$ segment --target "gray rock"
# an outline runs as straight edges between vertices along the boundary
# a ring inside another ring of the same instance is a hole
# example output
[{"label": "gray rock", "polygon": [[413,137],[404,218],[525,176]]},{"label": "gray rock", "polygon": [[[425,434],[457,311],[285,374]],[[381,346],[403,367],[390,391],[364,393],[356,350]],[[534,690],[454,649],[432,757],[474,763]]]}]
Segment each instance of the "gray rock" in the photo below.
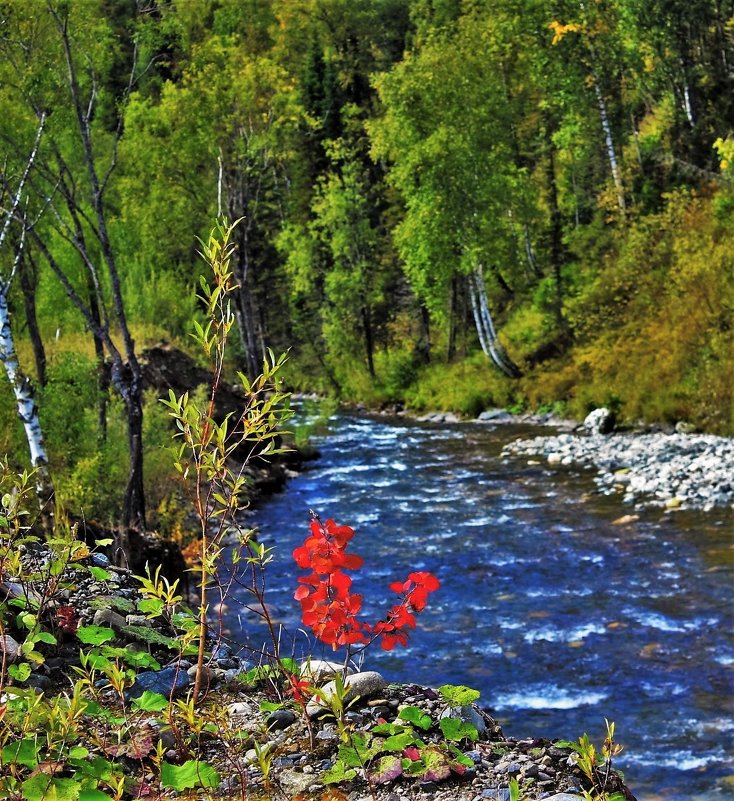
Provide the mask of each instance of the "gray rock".
[{"label": "gray rock", "polygon": [[[205,688],[209,688],[215,683],[216,677],[215,671],[207,665],[202,665],[202,675],[201,686]],[[186,669],[186,674],[189,678],[191,684],[195,683],[198,672],[198,665],[193,665]]]},{"label": "gray rock", "polygon": [[503,423],[508,423],[514,420],[513,415],[503,409],[498,409],[491,409],[481,412],[477,419],[482,422]]},{"label": "gray rock", "polygon": [[100,609],[95,612],[93,619],[93,624],[99,626],[108,626],[114,630],[120,632],[127,624],[126,618],[111,609]]},{"label": "gray rock", "polygon": [[486,732],[486,725],[484,719],[474,707],[470,705],[456,707],[449,707],[441,713],[440,718],[453,718],[472,725],[476,728],[480,736]]},{"label": "gray rock", "polygon": [[259,711],[257,705],[248,701],[242,701],[236,702],[230,704],[227,709],[229,715],[243,715],[250,716],[254,718],[258,715]]},{"label": "gray rock", "polygon": [[159,671],[149,671],[138,674],[134,685],[125,693],[129,700],[142,695],[146,690],[159,693],[165,696],[176,695],[184,691],[190,685],[190,678],[184,670],[171,666]]},{"label": "gray rock", "polygon": [[36,673],[37,674],[32,674],[25,680],[25,685],[36,688],[42,691],[48,691],[52,686],[52,680],[47,676]]},{"label": "gray rock", "polygon": [[291,769],[286,769],[279,771],[278,778],[278,782],[286,797],[293,797],[305,793],[310,785],[313,784],[313,776],[308,774]]},{"label": "gray rock", "polygon": [[618,434],[612,437],[559,435],[516,441],[505,447],[505,454],[545,457],[549,464],[559,463],[595,466],[599,472],[595,480],[600,493],[623,492],[625,502],[646,506],[673,509],[709,508],[734,505],[734,488],[731,477],[734,472],[734,440],[702,434],[666,434],[659,432],[642,434]]},{"label": "gray rock", "polygon": [[485,799],[489,801],[510,801],[511,798],[509,788],[488,788],[483,790],[478,799]]},{"label": "gray rock", "polygon": [[[334,678],[336,675],[344,672],[345,668],[343,663],[333,661],[316,659],[308,659],[300,664],[300,672],[301,678],[315,685],[321,684]],[[354,669],[347,665],[346,672],[348,676],[354,673]]]},{"label": "gray rock", "polygon": [[13,638],[9,635],[3,635],[0,639],[0,654],[4,654],[5,660],[9,663],[13,663],[19,658],[20,652],[20,644]]},{"label": "gray rock", "polygon": [[579,801],[583,796],[577,794],[562,792],[546,797],[543,801]]},{"label": "gray rock", "polygon": [[594,410],[588,414],[584,421],[584,426],[591,434],[598,435],[606,435],[613,431],[615,424],[615,419],[613,414],[607,407],[602,407]]},{"label": "gray rock", "polygon": [[297,716],[292,710],[286,709],[280,709],[272,712],[268,717],[266,721],[266,726],[270,729],[278,730],[287,728],[297,720]]},{"label": "gray rock", "polygon": [[[357,698],[366,699],[377,695],[385,689],[386,683],[383,677],[375,671],[364,671],[347,676],[344,682],[346,692],[344,702],[345,704]],[[324,699],[312,699],[307,706],[307,713],[311,718],[330,710],[329,700],[336,690],[335,682],[331,681],[322,688]]]},{"label": "gray rock", "polygon": [[94,566],[99,567],[105,569],[109,567],[111,563],[109,558],[104,554],[100,552],[96,552],[91,555],[91,561]]}]

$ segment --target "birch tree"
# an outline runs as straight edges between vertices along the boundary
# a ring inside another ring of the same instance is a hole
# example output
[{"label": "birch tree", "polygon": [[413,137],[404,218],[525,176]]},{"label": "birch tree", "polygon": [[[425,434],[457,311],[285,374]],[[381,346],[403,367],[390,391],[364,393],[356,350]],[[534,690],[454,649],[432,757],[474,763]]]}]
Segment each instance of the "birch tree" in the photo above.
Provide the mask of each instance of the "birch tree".
[{"label": "birch tree", "polygon": [[[7,274],[0,274],[0,359],[14,394],[18,416],[23,425],[28,446],[31,465],[35,471],[37,495],[43,517],[49,520],[54,491],[53,484],[48,468],[48,457],[38,413],[33,383],[20,367],[11,321],[9,293],[23,256],[26,230],[24,225],[17,220],[22,217],[23,195],[28,178],[37,156],[46,117],[42,114],[38,124],[35,142],[16,187],[12,187],[10,177],[3,171],[0,188],[0,203],[4,198],[9,202],[3,211],[2,226],[0,230],[0,256],[7,250],[15,251],[11,255],[11,266]],[[20,231],[14,248],[9,247],[11,226]]]},{"label": "birch tree", "polygon": [[[4,91],[12,95],[25,114],[42,119],[47,110],[51,112],[27,188],[31,209],[46,208],[43,217],[27,215],[23,234],[27,245],[44,259],[109,359],[111,383],[123,402],[126,416],[129,462],[119,530],[115,542],[116,558],[123,563],[129,554],[129,529],[144,530],[146,523],[143,475],[143,391],[142,376],[123,300],[118,259],[109,224],[110,207],[109,188],[117,163],[117,144],[122,131],[121,118],[111,132],[97,119],[101,101],[123,107],[138,74],[136,52],[133,48],[129,82],[121,97],[111,98],[104,93],[105,69],[115,42],[101,9],[92,4],[56,4],[50,0],[42,7],[29,8],[17,1],[4,19],[0,37],[6,81]],[[61,241],[70,247],[63,260],[55,246]],[[76,254],[76,263],[69,262],[68,251]]]},{"label": "birch tree", "polygon": [[384,115],[369,126],[374,157],[389,162],[388,180],[400,192],[405,204],[405,214],[396,231],[396,243],[413,289],[438,319],[450,323],[456,312],[458,291],[463,284],[474,304],[477,334],[489,358],[507,375],[519,375],[519,370],[499,346],[485,281],[476,279],[480,265],[491,266],[497,281],[494,288],[498,297],[506,293],[509,280],[520,282],[526,260],[525,250],[517,247],[533,209],[531,186],[527,171],[516,162],[512,131],[511,107],[502,83],[502,70],[489,43],[486,25],[492,25],[491,17],[483,19],[481,26],[471,15],[460,20],[455,31],[436,33],[397,67],[374,81],[384,106]]},{"label": "birch tree", "polygon": [[568,35],[578,38],[580,45],[579,51],[581,55],[580,62],[583,66],[585,74],[583,78],[585,87],[590,88],[593,92],[604,144],[604,150],[615,190],[617,205],[623,216],[626,211],[626,202],[622,171],[618,149],[615,139],[602,70],[608,71],[613,61],[614,46],[607,48],[606,58],[601,57],[599,53],[604,38],[610,38],[612,25],[587,8],[583,2],[577,2],[574,10],[577,21],[573,20],[563,23],[555,19],[548,24],[553,33],[552,46],[559,46]]}]

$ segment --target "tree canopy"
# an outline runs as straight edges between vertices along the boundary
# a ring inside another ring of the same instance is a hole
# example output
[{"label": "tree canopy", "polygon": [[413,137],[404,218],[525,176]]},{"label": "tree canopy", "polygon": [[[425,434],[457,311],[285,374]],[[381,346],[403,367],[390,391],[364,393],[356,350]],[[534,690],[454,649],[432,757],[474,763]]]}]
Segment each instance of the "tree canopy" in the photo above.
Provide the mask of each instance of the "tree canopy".
[{"label": "tree canopy", "polygon": [[[5,0],[0,11],[0,194],[8,231],[0,252],[0,277],[17,270],[18,280],[2,285],[22,373],[39,384],[36,400],[59,495],[74,498],[88,476],[112,475],[119,498],[93,507],[93,513],[146,526],[144,491],[153,499],[153,521],[166,491],[144,476],[144,461],[155,466],[161,416],[141,384],[138,361],[145,347],[163,338],[185,347],[190,320],[199,314],[197,243],[217,217],[238,220],[235,258],[237,345],[232,366],[253,377],[268,349],[290,352],[288,375],[293,387],[333,392],[351,400],[475,411],[490,405],[542,406],[580,415],[597,404],[613,405],[622,417],[689,421],[714,431],[734,433],[734,290],[732,278],[734,3],[540,0],[185,0],[110,3],[103,0]],[[24,462],[23,435],[9,385],[0,394],[5,433],[0,448]],[[43,131],[31,173],[20,181],[43,119]],[[68,398],[87,397],[81,410]]]}]

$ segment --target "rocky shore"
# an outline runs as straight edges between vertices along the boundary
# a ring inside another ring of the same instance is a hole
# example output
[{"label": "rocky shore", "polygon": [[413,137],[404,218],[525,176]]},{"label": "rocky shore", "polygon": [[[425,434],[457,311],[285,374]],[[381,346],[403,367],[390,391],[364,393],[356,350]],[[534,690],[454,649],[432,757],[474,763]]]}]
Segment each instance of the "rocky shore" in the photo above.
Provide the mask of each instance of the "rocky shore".
[{"label": "rocky shore", "polygon": [[[331,703],[336,693],[333,675],[341,666],[326,662],[287,660],[288,668],[320,694],[305,690],[300,705],[295,699],[280,665],[212,636],[202,677],[205,696],[191,718],[165,700],[186,697],[196,678],[195,656],[182,649],[186,610],[150,615],[151,603],[130,571],[112,565],[103,553],[84,553],[83,545],[50,584],[50,566],[58,563],[58,553],[44,544],[29,541],[22,549],[23,571],[0,580],[0,604],[14,606],[34,600],[39,624],[50,635],[39,638],[28,675],[17,670],[1,690],[6,700],[33,688],[50,699],[70,693],[74,685],[89,697],[74,738],[89,758],[112,758],[139,784],[140,797],[155,793],[156,759],[183,771],[193,758],[207,769],[206,794],[186,797],[269,799],[336,799],[384,801],[511,801],[510,788],[516,782],[525,800],[579,801],[592,784],[579,765],[578,755],[569,743],[507,737],[487,709],[482,707],[469,687],[448,689],[394,684],[377,672],[363,670],[347,676],[342,706]],[[9,617],[0,638],[0,661],[11,668],[23,664],[23,628]],[[634,799],[614,770],[605,778],[607,793]],[[86,683],[78,684],[92,658],[98,671]],[[109,720],[124,722],[110,747]],[[19,773],[27,764],[22,761],[11,768]],[[12,756],[6,747],[0,761]],[[94,656],[80,659],[80,650]],[[123,672],[111,667],[114,659]]]},{"label": "rocky shore", "polygon": [[550,465],[562,466],[581,465],[597,470],[594,480],[601,493],[608,494],[621,494],[625,502],[638,508],[659,507],[670,509],[696,509],[709,511],[717,507],[732,507],[734,503],[734,440],[707,434],[686,433],[681,426],[671,431],[603,433],[595,423],[602,419],[598,414],[570,432],[515,441],[504,449],[505,456],[538,458]]}]

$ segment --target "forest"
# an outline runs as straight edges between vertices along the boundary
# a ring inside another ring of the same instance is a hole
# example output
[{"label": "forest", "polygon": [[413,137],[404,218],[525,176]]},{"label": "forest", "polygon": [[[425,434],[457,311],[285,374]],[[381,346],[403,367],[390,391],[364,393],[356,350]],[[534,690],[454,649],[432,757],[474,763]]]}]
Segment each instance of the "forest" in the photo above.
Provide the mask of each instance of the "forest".
[{"label": "forest", "polygon": [[472,416],[491,406],[580,416],[605,404],[625,423],[685,421],[700,430],[734,434],[734,3],[726,0],[1,0],[0,5],[0,355],[6,378],[0,386],[0,448],[14,468],[34,467],[59,506],[134,528],[172,528],[183,516],[171,503],[170,412],[141,378],[146,349],[163,342],[197,355],[189,333],[204,314],[200,280],[209,276],[199,252],[218,219],[232,223],[233,327],[227,366],[253,381],[272,354],[289,353],[283,371],[287,386],[377,408],[449,410]]}]

